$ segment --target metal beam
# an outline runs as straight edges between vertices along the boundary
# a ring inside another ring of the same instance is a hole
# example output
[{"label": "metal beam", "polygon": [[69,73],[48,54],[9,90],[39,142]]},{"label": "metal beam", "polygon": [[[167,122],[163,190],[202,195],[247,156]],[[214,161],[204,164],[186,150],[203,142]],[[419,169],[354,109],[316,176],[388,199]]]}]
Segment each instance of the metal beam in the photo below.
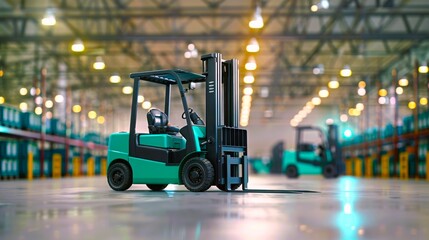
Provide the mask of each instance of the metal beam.
[{"label": "metal beam", "polygon": [[[264,40],[296,41],[307,40],[316,40],[329,41],[342,40],[340,41],[349,40],[374,41],[392,40],[393,41],[403,40],[416,41],[429,39],[429,32],[425,32],[421,33],[416,33],[412,35],[400,33],[378,33],[350,34],[346,35],[341,33],[323,34],[315,33],[299,34],[295,33],[265,34],[258,37],[259,39]],[[229,41],[233,40],[242,41],[248,39],[248,34],[218,34],[214,35],[202,34],[193,34],[169,33],[167,34],[152,34],[148,35],[142,34],[134,34],[118,35],[108,34],[102,35],[96,34],[86,35],[81,39],[84,41],[95,41],[99,42],[108,41],[136,41],[140,42],[161,41],[171,42],[178,41],[189,41],[189,39],[205,41],[218,40]],[[39,36],[24,36],[17,38],[14,36],[8,36],[0,35],[0,41],[4,43],[9,42],[13,43],[32,42],[71,42],[77,38],[73,35]]]}]

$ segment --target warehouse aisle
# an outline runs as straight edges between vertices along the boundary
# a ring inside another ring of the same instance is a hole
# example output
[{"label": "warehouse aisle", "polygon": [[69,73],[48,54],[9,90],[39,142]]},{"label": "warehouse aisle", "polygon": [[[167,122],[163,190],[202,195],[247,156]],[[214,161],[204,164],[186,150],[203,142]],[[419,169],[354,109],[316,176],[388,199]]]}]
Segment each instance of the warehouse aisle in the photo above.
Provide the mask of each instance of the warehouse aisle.
[{"label": "warehouse aisle", "polygon": [[426,182],[372,179],[363,179],[344,177],[334,180],[327,180],[317,177],[309,177],[291,181],[282,176],[251,176],[250,187],[256,189],[271,189],[279,191],[248,193],[225,193],[212,188],[207,193],[190,193],[182,187],[169,186],[165,192],[150,192],[142,185],[135,185],[127,192],[114,192],[108,187],[104,177],[52,179],[30,181],[1,181],[0,186],[0,239],[175,239],[350,239],[429,239],[429,233],[429,190]]}]

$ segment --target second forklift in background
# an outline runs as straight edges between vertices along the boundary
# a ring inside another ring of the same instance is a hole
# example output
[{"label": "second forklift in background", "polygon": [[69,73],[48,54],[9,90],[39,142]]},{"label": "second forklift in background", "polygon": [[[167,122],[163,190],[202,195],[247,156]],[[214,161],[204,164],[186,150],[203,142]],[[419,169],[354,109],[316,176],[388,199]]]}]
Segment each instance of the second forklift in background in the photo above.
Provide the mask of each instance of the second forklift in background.
[{"label": "second forklift in background", "polygon": [[289,178],[297,178],[301,175],[316,175],[321,174],[326,178],[333,178],[338,176],[343,170],[341,159],[341,149],[338,138],[338,126],[333,124],[328,126],[327,136],[321,128],[313,126],[300,126],[296,127],[296,148],[284,150],[284,141],[277,142],[272,149],[272,154],[269,166],[260,162],[254,164],[254,170],[258,173],[264,173],[284,174]]}]

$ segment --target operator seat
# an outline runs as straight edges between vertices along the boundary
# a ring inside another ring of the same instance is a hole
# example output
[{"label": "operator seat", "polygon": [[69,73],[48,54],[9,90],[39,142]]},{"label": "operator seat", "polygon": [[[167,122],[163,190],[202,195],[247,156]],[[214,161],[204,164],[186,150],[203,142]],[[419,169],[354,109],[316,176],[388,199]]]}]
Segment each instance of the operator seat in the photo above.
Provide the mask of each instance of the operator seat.
[{"label": "operator seat", "polygon": [[179,128],[173,126],[169,126],[168,123],[168,116],[160,110],[155,108],[154,108],[149,111],[148,110],[147,116],[149,132],[151,134],[159,134],[166,133],[170,135],[175,135],[179,132]]}]

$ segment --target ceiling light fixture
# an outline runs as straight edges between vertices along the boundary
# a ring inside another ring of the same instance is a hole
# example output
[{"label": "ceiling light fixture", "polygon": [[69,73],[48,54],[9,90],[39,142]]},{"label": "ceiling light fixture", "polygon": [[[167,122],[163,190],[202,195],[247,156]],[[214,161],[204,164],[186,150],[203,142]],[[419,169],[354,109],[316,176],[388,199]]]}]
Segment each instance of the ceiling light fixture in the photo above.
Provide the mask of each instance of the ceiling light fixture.
[{"label": "ceiling light fixture", "polygon": [[145,98],[144,97],[143,95],[138,95],[138,103],[143,103]]},{"label": "ceiling light fixture", "polygon": [[398,81],[398,85],[402,87],[404,87],[408,86],[409,82],[407,78],[404,77],[402,78]]},{"label": "ceiling light fixture", "polygon": [[39,106],[35,108],[35,112],[37,115],[41,115],[42,113],[42,108]]},{"label": "ceiling light fixture", "polygon": [[54,13],[55,12],[51,9],[47,9],[49,10],[46,10],[46,12],[44,16],[41,20],[42,25],[47,26],[54,26],[56,23],[56,19]]},{"label": "ceiling light fixture", "polygon": [[52,100],[47,100],[45,103],[46,108],[48,108],[48,109],[53,107],[54,104]]},{"label": "ceiling light fixture", "polygon": [[263,19],[261,14],[261,10],[260,6],[257,6],[254,13],[253,17],[249,23],[249,27],[253,29],[259,29],[263,28],[264,24]]},{"label": "ceiling light fixture", "polygon": [[419,67],[418,69],[419,73],[428,73],[429,69],[428,70],[427,62],[424,61]]},{"label": "ceiling light fixture", "polygon": [[320,64],[316,65],[313,69],[313,74],[315,75],[319,75],[324,73],[324,66],[323,64]]},{"label": "ceiling light fixture", "polygon": [[388,93],[386,89],[380,89],[378,92],[379,96],[383,97],[387,96],[387,92]]},{"label": "ceiling light fixture", "polygon": [[250,56],[247,63],[245,65],[245,69],[251,71],[251,70],[255,70],[257,67],[256,61],[254,57],[252,56]]},{"label": "ceiling light fixture", "polygon": [[310,9],[312,12],[317,12],[319,8],[317,4],[313,4]]},{"label": "ceiling light fixture", "polygon": [[144,101],[142,104],[142,108],[145,109],[150,109],[152,105],[150,101]]},{"label": "ceiling light fixture", "polygon": [[316,106],[321,104],[321,99],[318,97],[313,97],[311,101],[313,105],[315,105]]},{"label": "ceiling light fixture", "polygon": [[80,105],[75,105],[72,107],[72,111],[75,113],[77,113],[81,112],[81,108],[82,109]]},{"label": "ceiling light fixture", "polygon": [[366,92],[365,88],[359,88],[357,92],[359,96],[365,96]]},{"label": "ceiling light fixture", "polygon": [[85,47],[83,43],[80,39],[76,39],[73,44],[72,43],[71,50],[74,52],[83,52],[85,49]]},{"label": "ceiling light fixture", "polygon": [[319,91],[318,95],[320,96],[318,97],[325,98],[329,96],[329,92],[327,88],[326,87],[322,87]]},{"label": "ceiling light fixture", "polygon": [[121,76],[120,78],[119,74],[115,73],[110,76],[109,81],[112,83],[117,83],[121,82]]},{"label": "ceiling light fixture", "polygon": [[248,72],[248,74],[247,72],[243,79],[244,83],[249,84],[250,84],[254,83],[255,79],[252,73]]},{"label": "ceiling light fixture", "polygon": [[133,88],[130,86],[124,86],[122,89],[122,93],[128,95],[133,93]]},{"label": "ceiling light fixture", "polygon": [[403,94],[403,90],[404,91],[402,87],[398,86],[400,87],[395,88],[397,89],[395,90],[398,95],[399,95]]},{"label": "ceiling light fixture", "polygon": [[64,101],[64,96],[59,94],[57,95],[56,95],[54,99],[56,101],[54,102],[61,103]]},{"label": "ceiling light fixture", "polygon": [[28,91],[26,88],[22,88],[18,91],[21,93],[19,94],[23,96],[27,95]]},{"label": "ceiling light fixture", "polygon": [[353,74],[352,73],[351,69],[349,65],[345,65],[343,69],[341,69],[340,74],[343,77],[349,77]]},{"label": "ceiling light fixture", "polygon": [[251,86],[248,86],[243,89],[243,93],[244,95],[248,95],[249,96],[253,94],[253,90]]},{"label": "ceiling light fixture", "polygon": [[20,110],[24,112],[26,112],[28,108],[28,104],[25,102],[21,102],[19,105]]},{"label": "ceiling light fixture", "polygon": [[104,116],[98,116],[97,119],[98,124],[104,124],[105,123],[105,119]]},{"label": "ceiling light fixture", "polygon": [[249,42],[247,46],[246,47],[247,52],[251,53],[255,53],[259,51],[260,50],[258,42],[256,39],[257,38],[252,37]]},{"label": "ceiling light fixture", "polygon": [[101,56],[97,56],[96,59],[96,60],[93,64],[93,68],[96,70],[101,70],[105,69],[105,64]]},{"label": "ceiling light fixture", "polygon": [[189,43],[187,47],[189,49],[184,53],[184,57],[188,59],[191,58],[197,58],[198,56],[198,51],[194,43]]},{"label": "ceiling light fixture", "polygon": [[88,117],[91,119],[95,119],[97,117],[97,113],[94,111],[89,111],[88,113]]},{"label": "ceiling light fixture", "polygon": [[332,89],[337,89],[339,87],[339,83],[336,77],[333,77],[329,83],[328,82],[328,87]]}]

